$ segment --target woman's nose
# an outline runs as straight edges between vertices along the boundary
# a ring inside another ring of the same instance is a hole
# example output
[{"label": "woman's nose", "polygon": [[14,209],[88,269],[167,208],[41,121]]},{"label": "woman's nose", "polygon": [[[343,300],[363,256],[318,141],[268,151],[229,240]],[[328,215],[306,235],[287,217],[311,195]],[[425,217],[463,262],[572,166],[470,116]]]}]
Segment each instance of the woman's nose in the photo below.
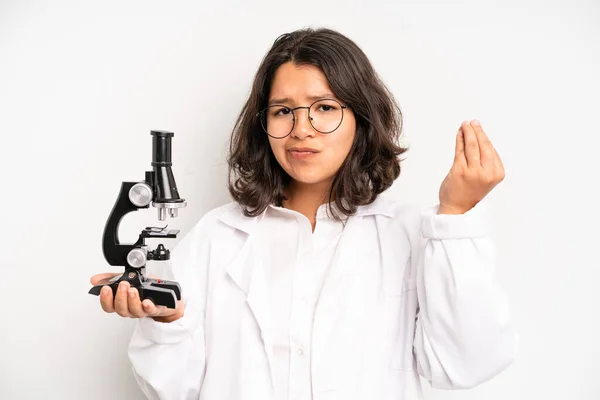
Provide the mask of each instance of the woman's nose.
[{"label": "woman's nose", "polygon": [[293,130],[291,134],[299,139],[302,139],[308,136],[315,136],[316,132],[309,121],[308,109],[298,109],[294,111],[295,122]]}]

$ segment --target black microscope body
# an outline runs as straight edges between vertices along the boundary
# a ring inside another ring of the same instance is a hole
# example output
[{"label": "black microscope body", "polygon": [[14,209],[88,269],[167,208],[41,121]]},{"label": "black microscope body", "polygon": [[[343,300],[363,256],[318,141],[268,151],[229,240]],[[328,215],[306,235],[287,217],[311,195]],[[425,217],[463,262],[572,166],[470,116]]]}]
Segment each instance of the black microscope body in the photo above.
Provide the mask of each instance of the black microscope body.
[{"label": "black microscope body", "polygon": [[168,215],[173,218],[177,216],[178,209],[186,206],[185,200],[179,197],[171,166],[171,138],[175,135],[171,132],[161,131],[151,131],[152,141],[152,171],[146,171],[144,182],[122,182],[120,193],[105,226],[103,237],[103,254],[109,264],[115,266],[125,266],[123,275],[106,280],[91,288],[89,294],[99,295],[102,287],[106,285],[112,288],[114,297],[121,281],[126,281],[139,292],[140,300],[149,299],[157,305],[162,305],[168,308],[176,308],[177,301],[181,299],[181,289],[178,282],[145,277],[146,262],[152,260],[170,260],[170,252],[161,243],[152,251],[144,240],[152,238],[176,238],[180,230],[167,230],[166,228],[148,227],[142,230],[137,241],[132,244],[120,244],[118,230],[121,219],[130,212],[148,208],[150,204],[158,209],[159,220],[164,221]]}]

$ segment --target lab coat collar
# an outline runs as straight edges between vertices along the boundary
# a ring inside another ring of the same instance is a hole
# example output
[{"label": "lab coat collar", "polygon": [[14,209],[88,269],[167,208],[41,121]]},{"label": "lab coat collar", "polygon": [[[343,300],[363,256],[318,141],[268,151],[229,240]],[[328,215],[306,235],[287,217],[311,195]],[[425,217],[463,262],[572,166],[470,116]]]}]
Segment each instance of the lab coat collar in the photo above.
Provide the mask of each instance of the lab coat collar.
[{"label": "lab coat collar", "polygon": [[[236,203],[232,203],[232,206],[222,213],[219,219],[226,224],[247,234],[251,235],[260,221],[266,213],[266,209],[258,217],[248,217],[244,215],[242,207]],[[382,215],[392,218],[394,211],[394,203],[389,200],[379,196],[371,204],[359,206],[354,216]]]}]

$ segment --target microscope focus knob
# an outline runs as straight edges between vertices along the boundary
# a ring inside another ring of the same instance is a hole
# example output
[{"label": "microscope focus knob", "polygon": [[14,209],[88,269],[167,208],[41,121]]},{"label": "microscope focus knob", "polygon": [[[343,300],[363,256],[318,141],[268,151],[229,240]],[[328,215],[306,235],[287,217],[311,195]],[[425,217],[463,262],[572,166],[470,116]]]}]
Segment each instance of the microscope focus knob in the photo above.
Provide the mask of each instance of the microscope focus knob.
[{"label": "microscope focus knob", "polygon": [[128,253],[127,257],[127,261],[130,266],[135,268],[139,268],[143,267],[146,263],[147,262],[147,258],[146,251],[140,248],[134,248]]},{"label": "microscope focus knob", "polygon": [[131,203],[138,207],[144,207],[150,204],[152,200],[153,194],[151,187],[147,183],[140,182],[132,186],[129,192],[129,199]]}]

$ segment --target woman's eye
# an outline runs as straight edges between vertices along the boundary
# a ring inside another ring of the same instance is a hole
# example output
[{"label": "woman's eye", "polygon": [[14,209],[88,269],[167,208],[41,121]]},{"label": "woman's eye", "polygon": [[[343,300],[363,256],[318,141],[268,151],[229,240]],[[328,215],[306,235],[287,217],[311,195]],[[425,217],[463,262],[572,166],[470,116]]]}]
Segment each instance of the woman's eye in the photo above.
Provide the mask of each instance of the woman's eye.
[{"label": "woman's eye", "polygon": [[291,112],[290,109],[286,108],[282,108],[280,109],[274,110],[274,114],[275,116],[282,115],[287,115]]},{"label": "woman's eye", "polygon": [[326,111],[324,112],[335,110],[335,108],[334,106],[326,105],[322,105],[318,108],[322,111]]}]

